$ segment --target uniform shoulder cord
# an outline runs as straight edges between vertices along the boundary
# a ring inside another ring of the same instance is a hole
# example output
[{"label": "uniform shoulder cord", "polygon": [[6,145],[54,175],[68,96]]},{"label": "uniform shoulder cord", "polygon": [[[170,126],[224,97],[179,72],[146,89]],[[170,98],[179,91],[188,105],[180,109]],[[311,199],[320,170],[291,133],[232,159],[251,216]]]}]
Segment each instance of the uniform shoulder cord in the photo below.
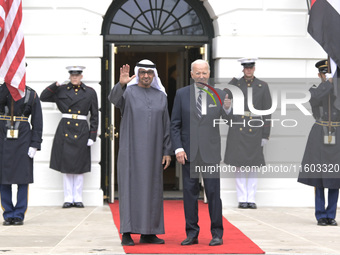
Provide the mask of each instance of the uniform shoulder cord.
[{"label": "uniform shoulder cord", "polygon": [[11,101],[11,121],[10,134],[13,138],[14,136],[14,100],[12,96]]},{"label": "uniform shoulder cord", "polygon": [[[328,121],[329,119],[328,126],[328,143],[331,143],[332,139],[331,132],[331,94],[328,94]],[[329,62],[330,64],[330,57],[328,56],[327,64],[328,66],[327,65],[328,71],[327,69],[328,73],[331,73],[331,68]],[[334,84],[333,85],[334,87]]]},{"label": "uniform shoulder cord", "polygon": [[11,98],[11,129],[13,129],[14,125],[14,100],[15,99]]},{"label": "uniform shoulder cord", "polygon": [[328,121],[329,119],[328,126],[328,143],[331,143],[332,139],[331,132],[331,104],[330,106],[331,102],[330,104],[331,100],[331,97],[329,93],[328,98],[329,96],[328,105]]}]

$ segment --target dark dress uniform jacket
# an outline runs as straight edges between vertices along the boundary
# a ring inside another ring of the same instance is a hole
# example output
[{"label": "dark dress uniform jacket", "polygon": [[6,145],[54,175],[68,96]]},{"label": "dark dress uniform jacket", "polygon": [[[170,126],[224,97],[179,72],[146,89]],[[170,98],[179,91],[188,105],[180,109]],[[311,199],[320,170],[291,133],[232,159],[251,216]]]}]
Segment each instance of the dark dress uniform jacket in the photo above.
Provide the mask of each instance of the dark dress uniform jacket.
[{"label": "dark dress uniform jacket", "polygon": [[[230,165],[239,167],[244,166],[260,166],[265,164],[265,161],[263,153],[263,148],[261,145],[262,138],[269,139],[271,125],[269,120],[272,115],[254,116],[249,116],[245,115],[233,115],[232,122],[229,122],[229,128],[227,140],[227,149],[226,147],[224,162]],[[240,80],[234,79],[231,80],[230,84],[234,85],[242,90],[244,97],[244,107],[245,113],[250,111],[249,110],[247,101],[249,96],[252,96],[254,108],[258,110],[267,110],[271,108],[272,102],[269,88],[267,83],[254,77],[254,80],[246,81],[243,76]],[[252,95],[248,95],[247,88],[252,87]]]},{"label": "dark dress uniform jacket", "polygon": [[[299,175],[298,182],[316,187],[325,188],[336,189],[340,188],[340,127],[335,125],[331,127],[331,131],[335,136],[335,144],[325,144],[324,141],[325,134],[327,140],[328,127],[316,123],[312,127],[307,142],[306,147],[301,166],[301,171]],[[329,108],[330,110],[331,122],[340,122],[340,111],[335,108],[333,104],[335,99],[333,92],[333,85],[328,81],[322,83],[318,86],[314,86],[309,90],[311,94],[310,105],[311,103],[314,118],[320,123],[319,121],[329,122]]]},{"label": "dark dress uniform jacket", "polygon": [[91,158],[90,147],[86,145],[89,138],[96,142],[98,123],[98,103],[96,91],[82,83],[79,90],[77,92],[73,89],[73,85],[69,82],[67,85],[57,86],[55,82],[42,92],[40,98],[44,102],[55,102],[58,108],[62,113],[83,115],[87,116],[90,112],[90,126],[87,120],[66,118],[61,119],[57,128],[53,143],[50,164],[50,168],[64,173],[75,174],[80,174],[91,171]]},{"label": "dark dress uniform jacket", "polygon": [[39,97],[33,89],[26,87],[25,97],[17,101],[12,100],[12,98],[5,84],[0,86],[0,116],[11,116],[12,101],[13,103],[13,116],[30,117],[30,123],[27,121],[14,121],[13,126],[17,128],[18,132],[18,139],[7,139],[7,131],[11,125],[11,121],[7,120],[0,120],[0,184],[26,184],[33,183],[33,159],[28,156],[29,147],[33,147],[39,150],[41,149],[42,137],[42,129],[43,125],[42,118],[42,112]]}]

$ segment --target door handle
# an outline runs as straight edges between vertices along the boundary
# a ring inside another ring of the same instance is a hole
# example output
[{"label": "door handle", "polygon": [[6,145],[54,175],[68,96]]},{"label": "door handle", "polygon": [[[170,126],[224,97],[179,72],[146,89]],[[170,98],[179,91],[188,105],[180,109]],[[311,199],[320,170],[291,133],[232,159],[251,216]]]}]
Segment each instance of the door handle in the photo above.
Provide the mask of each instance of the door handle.
[{"label": "door handle", "polygon": [[107,132],[105,132],[105,138],[108,138],[109,137],[112,142],[113,138],[113,125],[112,124],[107,128]]}]

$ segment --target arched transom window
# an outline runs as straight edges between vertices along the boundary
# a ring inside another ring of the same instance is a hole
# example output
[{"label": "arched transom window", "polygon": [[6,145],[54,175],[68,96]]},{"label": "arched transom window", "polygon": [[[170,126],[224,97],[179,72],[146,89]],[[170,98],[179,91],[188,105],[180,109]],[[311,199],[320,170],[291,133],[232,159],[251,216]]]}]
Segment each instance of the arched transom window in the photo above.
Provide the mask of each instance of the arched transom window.
[{"label": "arched transom window", "polygon": [[199,16],[192,6],[188,4],[185,0],[128,0],[118,9],[111,22],[109,29],[109,34],[114,35],[202,35],[205,33]]}]

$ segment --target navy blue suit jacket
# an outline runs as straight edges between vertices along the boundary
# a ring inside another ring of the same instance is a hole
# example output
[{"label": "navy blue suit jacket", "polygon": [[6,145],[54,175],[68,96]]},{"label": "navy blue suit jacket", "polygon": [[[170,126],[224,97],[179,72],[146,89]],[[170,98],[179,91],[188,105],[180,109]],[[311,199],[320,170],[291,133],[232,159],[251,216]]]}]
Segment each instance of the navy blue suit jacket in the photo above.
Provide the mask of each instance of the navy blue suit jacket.
[{"label": "navy blue suit jacket", "polygon": [[[229,119],[216,95],[209,88],[209,92],[215,97],[216,105],[211,97],[207,94],[207,113],[200,118],[199,118],[197,114],[194,83],[193,84],[177,90],[174,102],[171,118],[171,137],[173,149],[183,148],[187,155],[190,162],[194,161],[199,150],[202,158],[205,163],[211,163],[216,164],[220,162],[221,158],[221,139],[219,129],[219,125],[214,125],[214,120],[218,119],[222,116],[223,119]],[[216,88],[216,90],[222,101],[222,105],[226,93]]]}]

